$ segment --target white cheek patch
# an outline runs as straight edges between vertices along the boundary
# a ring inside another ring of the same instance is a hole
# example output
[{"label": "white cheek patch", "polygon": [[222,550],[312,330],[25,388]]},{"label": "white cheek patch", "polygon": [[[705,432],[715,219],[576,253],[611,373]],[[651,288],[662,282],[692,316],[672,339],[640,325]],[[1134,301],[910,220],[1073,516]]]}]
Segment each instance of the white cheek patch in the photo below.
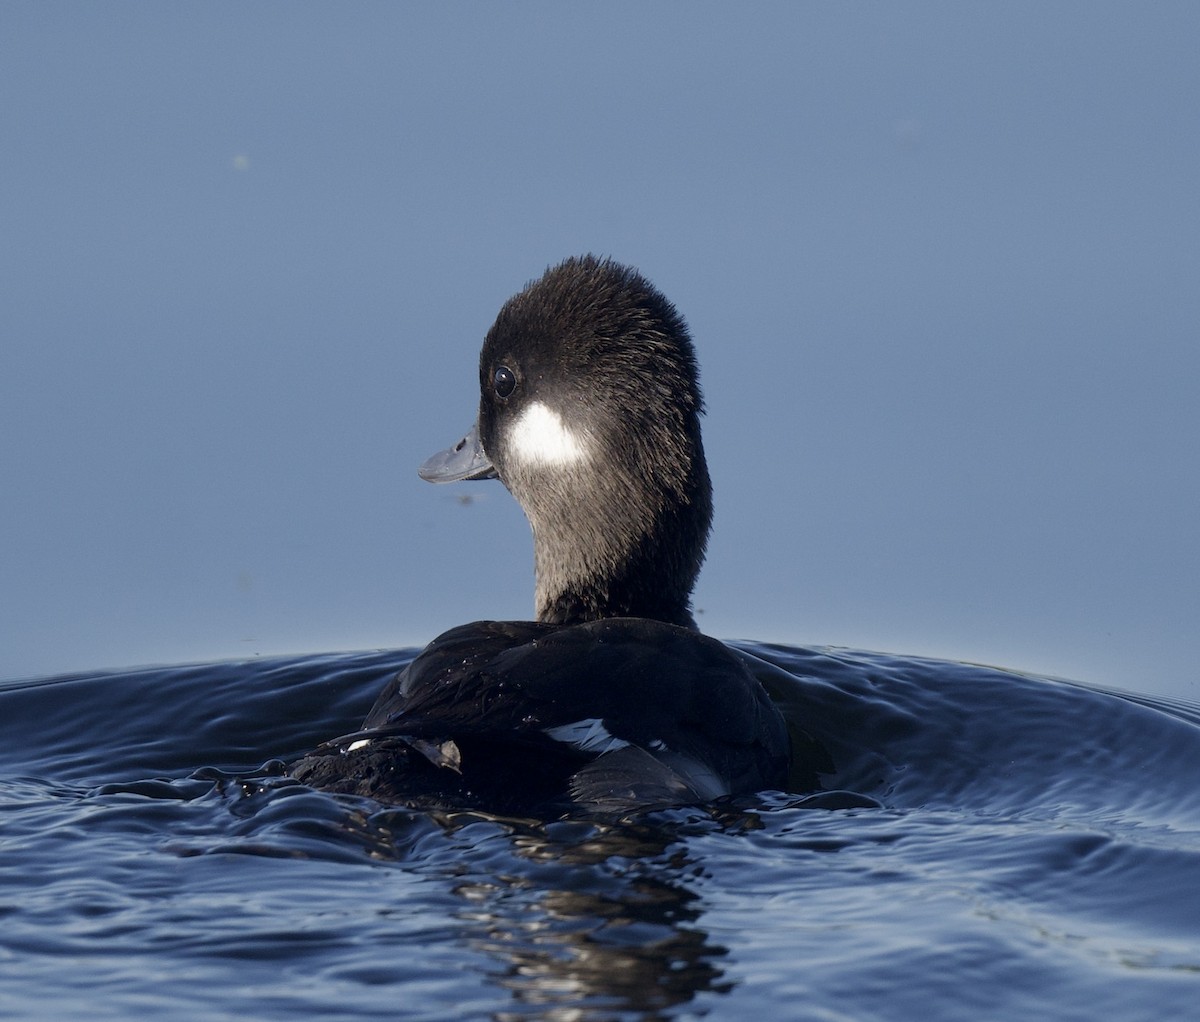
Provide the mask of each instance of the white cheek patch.
[{"label": "white cheek patch", "polygon": [[513,425],[510,435],[511,451],[523,463],[559,466],[579,463],[587,457],[587,446],[585,440],[567,427],[556,412],[541,402],[534,401],[527,406]]}]

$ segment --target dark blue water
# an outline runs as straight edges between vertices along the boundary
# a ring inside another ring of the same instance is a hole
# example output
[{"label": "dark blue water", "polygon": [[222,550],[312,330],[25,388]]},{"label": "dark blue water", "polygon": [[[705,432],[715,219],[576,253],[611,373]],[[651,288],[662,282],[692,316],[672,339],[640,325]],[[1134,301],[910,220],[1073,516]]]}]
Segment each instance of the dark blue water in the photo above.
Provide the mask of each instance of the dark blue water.
[{"label": "dark blue water", "polygon": [[281,763],[356,725],[387,678],[411,659],[412,651],[267,660],[51,679],[0,688],[0,1017],[118,1019],[517,1018],[918,1019],[1192,1019],[1200,1017],[1200,708],[963,665],[863,654],[742,644],[789,715],[829,749],[834,765],[825,783],[855,797],[768,796],[756,804],[660,812],[619,822],[501,820],[475,814],[416,812],[308,790],[283,776]]}]

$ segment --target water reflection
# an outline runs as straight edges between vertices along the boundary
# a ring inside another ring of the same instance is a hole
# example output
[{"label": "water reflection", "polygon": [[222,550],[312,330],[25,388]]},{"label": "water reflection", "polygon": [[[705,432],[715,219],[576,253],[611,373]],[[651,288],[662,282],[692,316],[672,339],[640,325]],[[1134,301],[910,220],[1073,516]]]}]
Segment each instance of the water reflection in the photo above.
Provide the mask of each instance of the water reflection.
[{"label": "water reflection", "polygon": [[[650,822],[593,823],[573,821],[547,825],[505,824],[504,849],[476,845],[471,859],[488,861],[491,869],[462,875],[452,889],[465,905],[456,915],[464,924],[463,937],[469,947],[495,961],[496,969],[487,970],[493,982],[512,996],[513,1007],[496,1013],[500,1020],[569,1012],[572,1018],[609,1018],[628,1011],[653,1018],[704,993],[726,994],[735,987],[720,964],[730,949],[714,941],[703,925],[703,900],[689,883],[704,873],[683,842],[685,834],[700,829],[758,825],[752,813],[724,821],[699,811],[669,814]],[[442,820],[448,831],[464,824],[465,814]]]}]

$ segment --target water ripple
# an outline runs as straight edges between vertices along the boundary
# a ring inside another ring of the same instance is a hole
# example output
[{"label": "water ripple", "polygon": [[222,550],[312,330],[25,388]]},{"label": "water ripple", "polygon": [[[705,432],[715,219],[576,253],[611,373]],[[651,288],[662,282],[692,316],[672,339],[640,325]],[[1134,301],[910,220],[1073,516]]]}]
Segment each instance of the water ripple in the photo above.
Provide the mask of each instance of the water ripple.
[{"label": "water ripple", "polygon": [[411,658],[410,651],[263,660],[47,679],[0,689],[0,978],[10,1017],[207,1018],[651,1018],[940,1019],[1026,1017],[1049,1019],[1192,1019],[1200,984],[1200,708],[980,667],[835,650],[739,644],[794,725],[830,752],[827,792],[811,797],[777,794],[729,805],[664,811],[621,820],[522,820],[462,812],[422,812],[309,790],[285,776],[280,764],[358,723],[384,681]]}]

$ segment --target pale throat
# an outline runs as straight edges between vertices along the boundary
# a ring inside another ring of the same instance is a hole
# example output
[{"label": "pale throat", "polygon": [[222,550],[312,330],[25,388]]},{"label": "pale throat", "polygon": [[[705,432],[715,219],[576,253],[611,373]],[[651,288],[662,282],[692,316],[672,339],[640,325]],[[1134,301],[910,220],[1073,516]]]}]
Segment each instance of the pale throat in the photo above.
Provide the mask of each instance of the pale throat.
[{"label": "pale throat", "polygon": [[526,406],[511,428],[508,439],[510,454],[525,465],[550,467],[577,465],[589,457],[587,438],[568,427],[557,412],[539,401],[533,401]]}]

